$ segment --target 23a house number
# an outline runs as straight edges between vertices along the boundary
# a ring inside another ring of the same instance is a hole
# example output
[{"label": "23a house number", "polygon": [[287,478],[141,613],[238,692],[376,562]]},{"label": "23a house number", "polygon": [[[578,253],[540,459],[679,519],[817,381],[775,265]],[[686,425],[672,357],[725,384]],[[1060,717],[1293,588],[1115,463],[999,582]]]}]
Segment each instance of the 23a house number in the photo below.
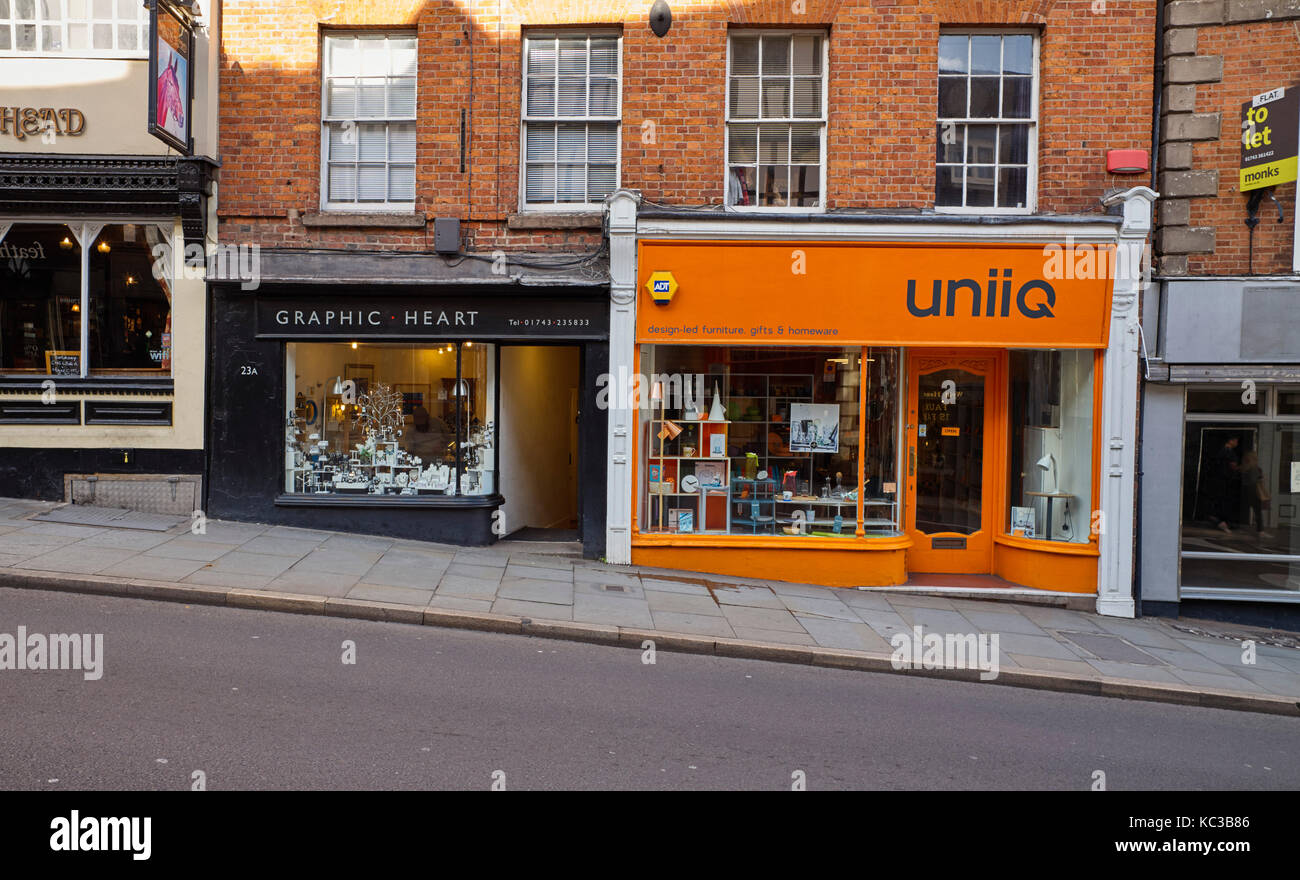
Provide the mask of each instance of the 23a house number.
[{"label": "23a house number", "polygon": [[258,375],[258,371],[256,367],[251,365],[241,365],[239,375],[246,376],[253,376]]}]

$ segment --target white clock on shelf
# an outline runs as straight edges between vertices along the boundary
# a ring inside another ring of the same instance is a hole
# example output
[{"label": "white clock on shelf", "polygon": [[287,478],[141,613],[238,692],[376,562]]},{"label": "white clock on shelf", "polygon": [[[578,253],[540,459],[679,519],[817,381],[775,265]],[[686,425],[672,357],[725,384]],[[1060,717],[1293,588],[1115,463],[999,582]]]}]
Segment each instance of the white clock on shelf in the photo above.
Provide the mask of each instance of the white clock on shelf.
[{"label": "white clock on shelf", "polygon": [[699,482],[695,475],[689,474],[681,478],[680,486],[683,493],[695,493],[699,487]]}]

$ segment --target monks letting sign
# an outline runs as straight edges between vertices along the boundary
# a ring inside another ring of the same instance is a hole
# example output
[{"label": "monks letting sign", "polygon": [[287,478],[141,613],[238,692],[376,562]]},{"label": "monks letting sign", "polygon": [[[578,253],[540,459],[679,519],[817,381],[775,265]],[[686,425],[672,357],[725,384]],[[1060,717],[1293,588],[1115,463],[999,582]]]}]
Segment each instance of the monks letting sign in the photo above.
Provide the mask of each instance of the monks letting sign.
[{"label": "monks letting sign", "polygon": [[1298,122],[1300,124],[1300,90],[1294,89],[1278,88],[1258,95],[1242,105],[1241,136],[1240,188],[1243,192],[1297,181]]}]

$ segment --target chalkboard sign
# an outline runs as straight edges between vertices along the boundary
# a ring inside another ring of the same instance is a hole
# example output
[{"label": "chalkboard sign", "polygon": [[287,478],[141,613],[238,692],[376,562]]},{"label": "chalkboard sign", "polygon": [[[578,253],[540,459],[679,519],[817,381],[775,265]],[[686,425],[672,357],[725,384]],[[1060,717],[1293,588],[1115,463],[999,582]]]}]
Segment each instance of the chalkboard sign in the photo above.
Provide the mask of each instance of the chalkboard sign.
[{"label": "chalkboard sign", "polygon": [[47,350],[45,354],[46,372],[53,375],[80,376],[79,351],[67,351]]}]

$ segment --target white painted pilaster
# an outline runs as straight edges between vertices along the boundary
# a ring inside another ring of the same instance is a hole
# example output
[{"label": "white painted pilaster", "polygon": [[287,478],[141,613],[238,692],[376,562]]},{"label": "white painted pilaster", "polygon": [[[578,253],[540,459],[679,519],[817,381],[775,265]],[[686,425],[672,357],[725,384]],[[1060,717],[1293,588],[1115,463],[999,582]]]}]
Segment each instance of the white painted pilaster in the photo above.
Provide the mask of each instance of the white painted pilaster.
[{"label": "white painted pilaster", "polygon": [[1139,379],[1139,299],[1144,283],[1141,261],[1131,257],[1145,249],[1152,224],[1152,208],[1158,193],[1142,185],[1108,197],[1106,204],[1122,203],[1124,220],[1120,228],[1118,246],[1121,250],[1113,291],[1109,344],[1105,353],[1103,374],[1100,521],[1097,610],[1099,614],[1128,618],[1136,617],[1133,597],[1137,407]]},{"label": "white painted pilaster", "polygon": [[611,195],[606,202],[610,256],[610,319],[608,397],[608,455],[606,561],[617,564],[630,564],[630,540],[632,525],[632,444],[634,411],[629,395],[635,360],[635,312],[637,288],[637,210],[641,195],[636,191],[620,190]]}]

